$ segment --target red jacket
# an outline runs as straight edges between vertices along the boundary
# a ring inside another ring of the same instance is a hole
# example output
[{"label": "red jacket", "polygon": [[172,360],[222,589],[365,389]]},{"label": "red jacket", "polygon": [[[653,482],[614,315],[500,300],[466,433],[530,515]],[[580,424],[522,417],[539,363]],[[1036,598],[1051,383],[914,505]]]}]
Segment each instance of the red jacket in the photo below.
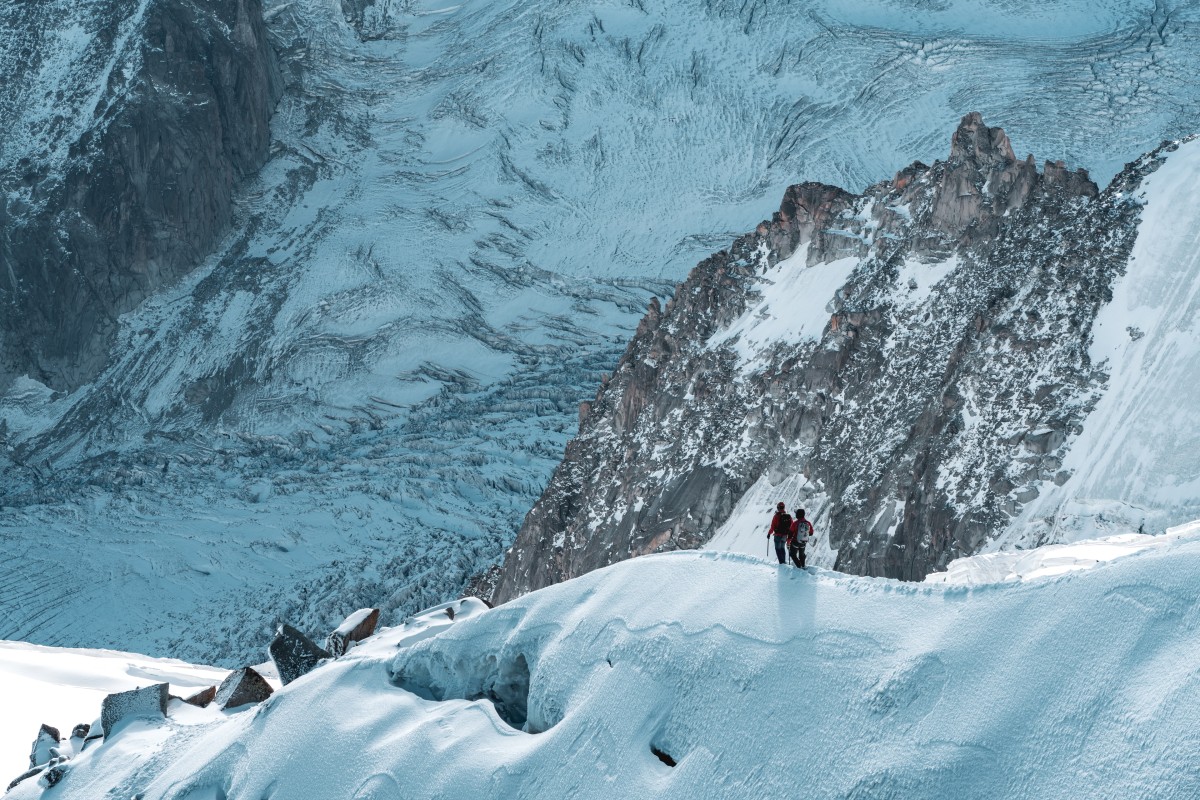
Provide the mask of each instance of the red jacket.
[{"label": "red jacket", "polygon": [[785,537],[790,537],[790,525],[791,515],[786,512],[781,512],[777,511],[772,519],[770,527],[770,535]]},{"label": "red jacket", "polygon": [[[792,523],[788,539],[789,542],[796,541],[798,537],[802,545],[805,541],[804,536],[811,536],[815,533],[813,527],[807,519],[801,520],[797,518]],[[800,534],[800,526],[801,522],[805,525],[807,529],[806,533]]]}]

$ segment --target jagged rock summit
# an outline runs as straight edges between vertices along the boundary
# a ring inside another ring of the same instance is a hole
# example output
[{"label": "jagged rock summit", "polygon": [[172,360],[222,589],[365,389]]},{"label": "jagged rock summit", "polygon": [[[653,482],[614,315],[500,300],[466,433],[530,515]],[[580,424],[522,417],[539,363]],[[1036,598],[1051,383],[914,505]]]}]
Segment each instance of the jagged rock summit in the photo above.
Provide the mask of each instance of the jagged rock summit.
[{"label": "jagged rock summit", "polygon": [[[1072,476],[1062,465],[1071,441],[1104,390],[1106,375],[1088,354],[1093,325],[1134,247],[1141,206],[1130,194],[1176,145],[1167,145],[1126,167],[1102,193],[1083,170],[1017,158],[1006,134],[974,113],[965,116],[951,138],[950,157],[931,166],[917,162],[859,195],[815,182],[790,187],[774,217],[696,267],[664,309],[654,301],[612,375],[580,410],[580,429],[545,492],[527,517],[495,583],[499,602],[637,554],[742,541],[746,551],[758,552],[774,502],[806,506],[818,532],[817,561],[854,573],[916,579],[1007,535],[1027,504]],[[1051,541],[1057,533],[1033,526],[1024,543]]]}]

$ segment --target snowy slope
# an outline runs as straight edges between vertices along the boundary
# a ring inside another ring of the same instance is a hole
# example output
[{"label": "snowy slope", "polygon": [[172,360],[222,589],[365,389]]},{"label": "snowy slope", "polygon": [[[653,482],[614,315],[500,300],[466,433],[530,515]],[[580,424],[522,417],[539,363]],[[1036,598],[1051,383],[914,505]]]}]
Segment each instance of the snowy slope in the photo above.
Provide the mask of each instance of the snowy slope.
[{"label": "snowy slope", "polygon": [[100,705],[105,695],[163,682],[169,682],[175,695],[186,696],[205,687],[218,684],[228,672],[218,668],[197,666],[173,659],[159,659],[131,653],[97,650],[52,648],[19,642],[0,641],[0,672],[5,690],[4,719],[0,729],[0,780],[4,784],[29,768],[29,749],[40,725],[47,724],[57,728],[64,737],[70,737],[73,726],[90,723],[100,715]]},{"label": "snowy slope", "polygon": [[[273,158],[239,198],[239,227],[199,271],[124,317],[109,369],[69,396],[20,380],[0,404],[5,465],[0,526],[0,635],[48,643],[130,647],[231,664],[283,617],[315,629],[365,601],[408,612],[457,594],[470,576],[498,558],[575,431],[578,406],[615,362],[651,295],[664,296],[694,263],[767,214],[786,185],[804,176],[859,187],[891,175],[897,165],[942,154],[944,132],[966,109],[979,108],[1037,153],[1090,165],[1101,179],[1162,138],[1196,127],[1197,7],[1140,2],[1031,4],[966,0],[897,10],[887,3],[733,4],[719,2],[374,4],[348,22],[364,4],[300,0],[270,5],[265,13],[290,86],[273,119]],[[75,16],[65,15],[63,32],[29,32],[29,48],[47,50],[46,76],[75,75],[73,49],[91,46]],[[13,107],[30,106],[26,128],[39,135],[50,116],[24,84]],[[5,158],[20,159],[39,138],[6,140]],[[195,616],[217,621],[211,628],[182,635]],[[21,57],[14,47],[0,50],[0,65]]]},{"label": "snowy slope", "polygon": [[[635,559],[541,591],[406,640],[398,627],[288,686],[262,706],[199,726],[173,721],[158,729],[156,751],[131,754],[121,735],[77,759],[53,797],[137,796],[145,800],[235,797],[306,798],[463,797],[556,798],[670,797],[1041,798],[1194,798],[1200,790],[1194,755],[1200,744],[1199,622],[1194,586],[1200,579],[1200,536],[1194,528],[1159,545],[1083,572],[985,586],[923,585],[780,567],[725,553],[676,553]],[[13,799],[42,796],[31,782],[11,792]],[[652,749],[678,762],[669,768]]]},{"label": "snowy slope", "polygon": [[1200,376],[1200,140],[1192,140],[1169,158],[1166,167],[1147,178],[1138,196],[1145,204],[1137,239],[1126,272],[1115,284],[1112,301],[1098,315],[1090,356],[1109,374],[1105,393],[1085,421],[1062,466],[1072,477],[1061,486],[1047,484],[1041,497],[1013,522],[1010,538],[1015,541],[1072,539],[1122,527],[1156,532],[1200,513],[1200,403],[1195,392]]}]

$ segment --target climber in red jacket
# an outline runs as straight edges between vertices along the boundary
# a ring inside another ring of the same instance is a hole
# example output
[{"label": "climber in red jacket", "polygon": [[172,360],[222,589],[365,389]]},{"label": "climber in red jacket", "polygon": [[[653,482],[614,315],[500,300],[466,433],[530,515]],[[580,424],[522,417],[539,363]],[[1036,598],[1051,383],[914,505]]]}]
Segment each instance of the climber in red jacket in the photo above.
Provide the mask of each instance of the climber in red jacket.
[{"label": "climber in red jacket", "polygon": [[768,538],[775,536],[775,549],[780,565],[786,563],[785,546],[791,534],[792,526],[792,517],[786,511],[784,502],[780,502],[770,524],[769,530],[767,534]]},{"label": "climber in red jacket", "polygon": [[805,509],[798,509],[796,518],[791,524],[787,542],[789,554],[796,567],[803,569],[805,565],[805,547],[812,540],[814,533],[813,525],[805,518]]}]

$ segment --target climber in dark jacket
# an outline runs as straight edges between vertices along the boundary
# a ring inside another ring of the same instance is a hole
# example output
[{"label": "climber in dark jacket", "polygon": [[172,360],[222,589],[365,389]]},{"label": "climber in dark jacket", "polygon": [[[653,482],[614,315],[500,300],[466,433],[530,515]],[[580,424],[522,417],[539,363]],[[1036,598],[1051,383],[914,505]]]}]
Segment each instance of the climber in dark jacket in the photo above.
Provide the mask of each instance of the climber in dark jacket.
[{"label": "climber in dark jacket", "polygon": [[784,503],[780,502],[772,519],[767,536],[775,536],[775,549],[780,564],[786,563],[785,547],[790,534],[792,523],[791,515],[786,512]]}]

